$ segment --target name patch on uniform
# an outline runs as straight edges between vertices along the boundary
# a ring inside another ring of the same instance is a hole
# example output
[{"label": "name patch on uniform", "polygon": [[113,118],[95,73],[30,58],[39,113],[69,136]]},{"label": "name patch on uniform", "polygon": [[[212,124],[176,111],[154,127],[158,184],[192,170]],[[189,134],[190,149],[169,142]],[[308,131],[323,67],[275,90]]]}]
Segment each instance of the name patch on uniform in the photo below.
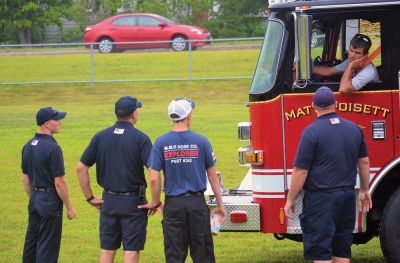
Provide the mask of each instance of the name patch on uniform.
[{"label": "name patch on uniform", "polygon": [[339,124],[340,122],[339,118],[331,118],[330,120],[331,124],[336,125],[334,124]]},{"label": "name patch on uniform", "polygon": [[123,134],[124,133],[124,129],[115,128],[114,133],[115,134]]},{"label": "name patch on uniform", "polygon": [[38,144],[39,140],[32,140],[31,145],[36,146]]}]

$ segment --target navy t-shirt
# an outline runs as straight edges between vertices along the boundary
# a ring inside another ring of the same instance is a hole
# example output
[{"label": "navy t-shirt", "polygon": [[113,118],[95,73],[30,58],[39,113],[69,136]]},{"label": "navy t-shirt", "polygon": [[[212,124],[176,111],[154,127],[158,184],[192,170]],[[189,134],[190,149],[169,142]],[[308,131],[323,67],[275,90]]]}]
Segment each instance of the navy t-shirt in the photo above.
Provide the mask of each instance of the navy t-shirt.
[{"label": "navy t-shirt", "polygon": [[60,176],[64,176],[65,172],[62,150],[53,137],[49,135],[36,133],[34,137],[25,144],[22,150],[22,160],[21,164],[22,172],[28,175],[32,187],[41,188],[55,188],[54,178]]},{"label": "navy t-shirt", "polygon": [[294,166],[304,169],[309,171],[304,188],[309,190],[324,189],[346,186],[354,186],[356,182],[358,159],[368,156],[368,154],[363,132],[356,124],[341,117],[335,113],[329,113],[319,117],[303,131],[296,156]]},{"label": "navy t-shirt", "polygon": [[194,192],[205,191],[207,181],[206,174],[206,170],[214,166],[216,159],[211,145],[207,138],[189,130],[180,132],[171,131],[160,137],[155,142],[147,165],[154,170],[159,171],[163,170],[164,176],[164,191],[166,195],[175,196],[189,192]]},{"label": "navy t-shirt", "polygon": [[144,174],[144,167],[147,163],[152,146],[150,139],[147,135],[137,129],[129,122],[121,121],[117,121],[115,125],[101,131],[95,135],[81,157],[80,161],[89,167],[96,163],[96,170],[97,182],[106,190],[118,192],[124,192],[135,191],[138,185],[142,185],[147,186]]}]

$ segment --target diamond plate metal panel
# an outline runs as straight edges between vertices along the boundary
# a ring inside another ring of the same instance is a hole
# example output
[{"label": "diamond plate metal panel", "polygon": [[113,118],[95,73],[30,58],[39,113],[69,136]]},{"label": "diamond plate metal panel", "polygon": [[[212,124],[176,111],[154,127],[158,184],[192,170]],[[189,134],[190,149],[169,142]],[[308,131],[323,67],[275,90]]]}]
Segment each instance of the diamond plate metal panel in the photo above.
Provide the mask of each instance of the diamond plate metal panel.
[{"label": "diamond plate metal panel", "polygon": [[300,234],[302,233],[300,225],[300,221],[298,216],[302,213],[302,203],[304,195],[304,191],[301,191],[297,196],[295,200],[295,209],[293,215],[292,213],[292,217],[288,217],[288,222],[287,233],[292,234]]},{"label": "diamond plate metal panel", "polygon": [[[252,196],[234,196],[226,195],[222,197],[226,214],[226,219],[221,226],[221,231],[260,231],[260,208],[258,204],[251,203],[252,201]],[[237,223],[231,222],[230,217],[231,212],[235,211],[243,211],[247,212],[247,222],[241,223]],[[211,201],[207,202],[211,212],[212,212],[215,207],[215,203]]]},{"label": "diamond plate metal panel", "polygon": [[[304,195],[304,190],[302,190],[298,195],[296,198],[295,203],[295,210],[293,216],[288,218],[288,222],[287,233],[292,234],[302,234],[302,232],[300,224],[299,216],[302,212],[302,203]],[[358,233],[358,229],[357,225],[358,219],[358,213],[356,213],[355,227],[354,228],[353,233]],[[356,189],[356,200],[358,200],[358,189]],[[358,212],[358,207],[357,210]]]}]

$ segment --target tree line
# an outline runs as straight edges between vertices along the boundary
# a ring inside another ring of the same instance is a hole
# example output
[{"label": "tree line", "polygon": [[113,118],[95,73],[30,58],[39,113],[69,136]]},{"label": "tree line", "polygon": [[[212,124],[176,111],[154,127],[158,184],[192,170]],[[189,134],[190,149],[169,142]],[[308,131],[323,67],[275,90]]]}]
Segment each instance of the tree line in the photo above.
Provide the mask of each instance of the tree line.
[{"label": "tree line", "polygon": [[[46,43],[45,26],[55,25],[60,28],[55,42],[81,42],[85,27],[99,22],[118,13],[133,13],[137,12],[154,13],[174,20],[182,24],[197,25],[205,28],[211,32],[214,38],[247,37],[263,36],[265,30],[264,26],[265,22],[261,18],[268,5],[267,0],[150,0],[0,0],[0,44],[17,44]],[[65,19],[77,22],[77,28],[63,29],[62,25]]]}]

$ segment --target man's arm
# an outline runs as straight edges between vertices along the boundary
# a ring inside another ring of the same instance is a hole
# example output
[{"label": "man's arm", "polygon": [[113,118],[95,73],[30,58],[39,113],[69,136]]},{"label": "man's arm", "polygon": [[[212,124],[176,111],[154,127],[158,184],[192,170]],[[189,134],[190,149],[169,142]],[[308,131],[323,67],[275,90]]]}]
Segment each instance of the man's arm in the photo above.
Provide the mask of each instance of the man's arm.
[{"label": "man's arm", "polygon": [[23,183],[25,192],[27,193],[28,197],[30,197],[32,191],[32,187],[30,183],[29,177],[28,175],[23,173],[22,176]]},{"label": "man's arm", "polygon": [[342,94],[349,94],[357,90],[355,86],[353,85],[352,81],[353,75],[353,71],[361,68],[363,65],[367,57],[365,56],[364,56],[359,59],[355,60],[349,64],[345,71],[344,72],[341,79],[340,84],[339,92]]},{"label": "man's arm", "polygon": [[76,215],[76,213],[71,204],[68,192],[68,188],[64,178],[64,176],[57,176],[59,177],[55,177],[55,184],[56,190],[59,196],[62,200],[67,210],[67,215],[68,219],[73,219]]},{"label": "man's arm", "polygon": [[89,201],[90,204],[98,209],[99,209],[101,205],[103,202],[102,200],[94,197],[93,194],[90,183],[89,170],[90,167],[87,166],[81,162],[79,162],[77,168],[76,167],[79,181],[81,188],[86,200],[90,200]]},{"label": "man's arm", "polygon": [[359,201],[358,199],[359,204],[359,208],[360,212],[368,212],[371,208],[372,210],[372,200],[369,191],[369,172],[370,168],[369,159],[368,157],[362,157],[364,158],[359,158],[358,163],[358,170],[360,178],[360,184]]},{"label": "man's arm", "polygon": [[352,81],[353,69],[352,64],[351,62],[344,72],[341,79],[340,84],[339,92],[342,94],[349,94],[355,91],[357,89],[353,86]]},{"label": "man's arm", "polygon": [[335,67],[319,66],[313,66],[312,68],[312,72],[317,75],[327,77],[332,76],[337,74],[336,68]]},{"label": "man's arm", "polygon": [[160,209],[161,214],[163,210],[163,206],[161,203],[160,199],[162,183],[161,178],[160,171],[157,171],[150,168],[148,168],[148,169],[150,176],[150,186],[152,198],[151,202],[147,204],[138,206],[138,208],[146,209],[150,209],[149,214],[149,215],[153,215],[157,210],[158,209]]},{"label": "man's arm", "polygon": [[304,184],[308,174],[308,170],[303,169],[296,167],[294,167],[291,178],[291,182],[289,191],[287,197],[287,201],[284,209],[285,213],[285,214],[288,218],[289,216],[290,211],[294,212],[295,207],[295,203],[294,202],[296,197],[302,188]]},{"label": "man's arm", "polygon": [[214,213],[221,215],[221,221],[224,221],[226,216],[223,204],[221,193],[221,189],[218,178],[216,169],[214,166],[206,170],[208,171],[207,172],[208,178],[209,181],[215,197],[216,199],[216,205],[217,205],[214,211]]}]

